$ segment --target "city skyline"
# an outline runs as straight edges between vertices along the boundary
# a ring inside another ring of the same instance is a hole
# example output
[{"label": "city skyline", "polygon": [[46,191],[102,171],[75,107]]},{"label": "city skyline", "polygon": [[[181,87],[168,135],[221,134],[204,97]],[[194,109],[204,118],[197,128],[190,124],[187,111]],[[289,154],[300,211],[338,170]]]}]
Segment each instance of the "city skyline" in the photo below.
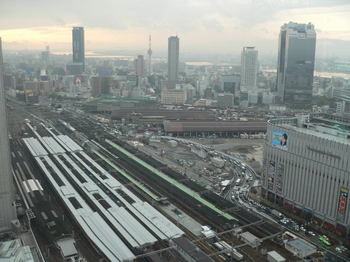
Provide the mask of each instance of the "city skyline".
[{"label": "city skyline", "polygon": [[129,1],[113,0],[62,0],[58,3],[50,1],[0,0],[0,159],[0,260],[38,262],[70,261],[74,262],[119,261],[215,262],[230,261],[262,262],[323,261],[349,262],[350,250],[350,0],[133,0]]},{"label": "city skyline", "polygon": [[[66,12],[59,12],[60,8],[53,9],[44,2],[37,8],[26,15],[20,15],[31,9],[23,1],[19,0],[4,5],[4,14],[1,19],[0,35],[4,38],[4,50],[42,50],[49,44],[52,51],[62,51],[70,53],[70,31],[73,26],[84,26],[86,30],[86,50],[128,50],[147,51],[147,35],[152,32],[154,55],[166,54],[166,41],[168,36],[176,34],[181,37],[183,44],[182,52],[198,54],[218,54],[227,53],[238,54],[243,46],[256,46],[259,50],[261,55],[275,55],[276,43],[280,26],[291,21],[299,23],[313,23],[317,27],[318,41],[317,52],[319,56],[340,56],[346,49],[350,41],[350,35],[346,30],[350,25],[348,17],[350,10],[350,3],[346,1],[277,1],[266,0],[262,1],[220,1],[215,3],[204,1],[187,3],[182,1],[175,3],[154,1],[146,6],[137,2],[128,3],[104,1],[97,6],[92,2],[88,1],[84,2],[87,11],[81,12],[77,9],[81,7],[77,2]],[[115,9],[120,10],[110,19],[105,13]],[[31,18],[40,11],[40,20]],[[175,15],[181,12],[181,16]]]}]

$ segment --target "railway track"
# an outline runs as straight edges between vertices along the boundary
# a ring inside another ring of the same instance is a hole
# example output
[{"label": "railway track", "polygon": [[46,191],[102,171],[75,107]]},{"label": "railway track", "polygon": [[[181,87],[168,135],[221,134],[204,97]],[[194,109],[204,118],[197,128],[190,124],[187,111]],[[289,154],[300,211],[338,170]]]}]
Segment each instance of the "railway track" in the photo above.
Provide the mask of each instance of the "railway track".
[{"label": "railway track", "polygon": [[[140,181],[144,182],[154,189],[178,204],[184,207],[182,196],[178,199],[173,195],[169,193],[169,188],[159,181],[146,172],[143,167],[138,165],[106,143],[105,143],[104,139],[114,140],[115,143],[120,144],[132,153],[137,154],[137,157],[150,164],[157,167],[174,179],[180,180],[176,172],[166,167],[161,163],[140,152],[136,152],[136,150],[130,146],[115,140],[115,138],[103,130],[89,119],[87,118],[83,121],[72,114],[64,118],[67,121],[79,131],[85,133],[91,138],[99,138],[98,141],[112,153],[107,156],[119,166],[123,167],[127,172]],[[261,219],[255,215],[241,207],[234,206],[229,202],[217,197],[215,204],[219,204],[221,209],[226,210],[239,220],[237,224],[242,225],[249,224]],[[269,234],[273,234],[279,231],[279,226],[266,222],[258,227],[250,229],[259,237],[264,237]],[[226,230],[228,226],[221,226],[229,222],[218,218],[218,216],[214,216],[214,219],[203,218],[203,213],[198,211],[199,218],[204,222],[212,226],[218,230]],[[185,205],[184,209],[194,212],[193,208],[189,207]],[[192,188],[196,191],[203,191],[203,188]],[[198,186],[194,183],[186,186]],[[116,155],[120,159],[114,159]],[[192,199],[188,201],[193,201]]]},{"label": "railway track", "polygon": [[[159,181],[158,177],[153,176],[150,172],[146,171],[143,167],[123,154],[102,141],[107,148],[116,155],[118,156],[118,160],[115,160],[118,165],[122,166],[131,173],[135,175],[140,179],[142,179],[148,183],[150,183],[153,187],[157,185],[159,189],[156,190],[163,190],[163,194],[169,196],[168,190],[163,189],[170,187],[164,183]],[[221,204],[217,207],[227,210],[231,208],[230,213],[234,216],[239,219],[238,223],[242,225],[249,224],[261,219],[247,211],[241,207],[234,206],[229,202],[222,199],[218,196],[213,194],[209,195],[216,198],[207,200],[213,200],[215,204]],[[258,237],[263,237],[270,233],[276,233],[278,230],[275,226],[267,222],[266,221],[265,225],[260,226],[258,230],[262,231],[263,235]],[[218,223],[217,217],[214,218],[211,224]],[[233,224],[229,221],[225,221],[224,223]],[[138,153],[139,158],[142,154]],[[221,227],[224,229],[226,227]],[[219,201],[223,201],[221,203]]]},{"label": "railway track", "polygon": [[[201,223],[209,225],[216,229],[219,233],[221,239],[233,245],[242,245],[232,234],[232,230],[225,230],[224,228],[217,224],[216,220],[211,220],[205,215],[189,207],[188,203],[181,200],[173,196],[169,196],[166,189],[161,185],[155,184],[154,180],[148,181],[145,177],[145,173],[142,173],[143,181],[151,183],[153,188],[165,195],[168,195],[169,200]],[[206,239],[199,239],[190,232],[188,230],[184,230],[199,246],[209,254],[212,254],[213,258],[219,261],[224,261],[222,254],[216,254],[218,250],[216,250],[206,242]],[[271,232],[265,229],[266,225],[270,225],[263,221],[262,220],[257,222],[253,222],[253,225],[249,226],[250,231],[258,236],[264,237],[272,235]],[[137,167],[131,168],[128,160],[123,158],[120,154],[117,159],[114,156],[113,161],[124,169],[128,172],[134,175],[135,179],[140,177],[135,174],[141,171]],[[104,153],[106,157],[113,157],[108,155],[113,154],[109,151]],[[246,220],[243,224],[248,225],[250,221]],[[242,215],[242,221],[244,218]],[[96,158],[98,156],[93,156]]]},{"label": "railway track", "polygon": [[[205,208],[190,197],[186,197],[173,186],[152,174],[143,167],[105,142],[106,138],[118,144],[144,161],[155,167],[174,179],[185,184],[197,192],[202,192],[203,188],[196,188],[196,184],[188,183],[188,179],[180,178],[178,174],[157,161],[142,153],[137,151],[130,146],[120,141],[116,141],[114,137],[97,127],[90,121],[81,121],[75,117],[69,116],[66,120],[79,131],[85,134],[91,139],[96,139],[107,151],[99,151],[106,157],[116,165],[124,170],[135,179],[147,185],[160,195],[166,196],[169,200],[201,223],[209,225],[214,228],[218,232],[224,232],[236,225],[247,225],[263,219],[237,205],[235,206],[230,202],[218,197],[214,199],[219,208],[231,214],[239,220],[237,223],[228,220],[220,216]],[[279,226],[266,221],[257,225],[253,225],[249,227],[249,231],[261,239],[271,235],[277,234],[280,230]],[[230,234],[224,234],[220,237],[229,243],[237,244],[237,240]],[[214,250],[210,246],[208,250],[208,244],[204,244],[203,248],[209,253]],[[200,194],[210,201],[211,192],[208,194]],[[95,160],[99,159],[97,155],[91,154]],[[121,178],[118,172],[114,172],[118,179]]]},{"label": "railway track", "polygon": [[[144,161],[155,167],[174,179],[184,184],[196,192],[201,192],[201,196],[211,201],[211,192],[204,192],[202,187],[196,189],[196,184],[190,183],[188,179],[179,178],[179,174],[153,159],[140,152],[136,152],[135,149],[118,141],[94,123],[90,121],[83,121],[75,117],[69,116],[63,118],[79,131],[87,135],[88,138],[98,140],[108,151],[99,151],[112,162],[123,169],[135,179],[147,185],[158,194],[162,196],[166,196],[170,201],[200,222],[212,226],[218,232],[224,232],[232,228],[237,225],[247,225],[255,222],[261,219],[242,208],[222,199],[213,198],[216,205],[219,201],[218,208],[231,214],[239,220],[238,222],[231,221],[219,215],[197,202],[189,196],[184,197],[176,188],[148,171],[142,166],[118,151],[105,142],[106,138],[112,140],[120,145]],[[276,231],[275,226],[265,222],[261,224],[250,226],[248,231],[262,238]],[[216,251],[204,240],[199,240],[197,244],[207,253],[212,254]],[[232,234],[224,234],[220,237],[229,243],[236,244],[237,239],[233,239]],[[115,170],[112,174],[120,180],[121,176]],[[193,239],[198,239],[186,230],[187,235]],[[218,256],[214,256],[217,261],[224,261]],[[98,155],[90,154],[96,160],[98,159]],[[62,133],[68,133],[61,126]],[[146,198],[141,190],[137,191]],[[103,161],[99,160],[98,162],[102,165]],[[107,170],[113,170],[110,166]],[[109,166],[104,163],[104,167]],[[127,182],[124,178],[123,182]]]}]

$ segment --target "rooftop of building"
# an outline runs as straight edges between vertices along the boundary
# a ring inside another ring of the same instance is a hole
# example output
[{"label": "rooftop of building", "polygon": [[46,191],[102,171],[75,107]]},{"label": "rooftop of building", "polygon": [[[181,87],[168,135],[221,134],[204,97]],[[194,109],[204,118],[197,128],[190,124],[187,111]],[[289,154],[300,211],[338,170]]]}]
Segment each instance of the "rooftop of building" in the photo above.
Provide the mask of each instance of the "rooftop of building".
[{"label": "rooftop of building", "polygon": [[277,252],[275,251],[271,251],[266,254],[270,255],[275,261],[286,261],[286,259]]},{"label": "rooftop of building", "polygon": [[11,262],[19,261],[26,262],[33,262],[35,261],[32,254],[31,250],[29,246],[23,246],[21,240],[19,239],[12,239],[14,240],[3,241],[5,242],[0,242],[0,261]]},{"label": "rooftop of building", "polygon": [[233,97],[234,95],[234,94],[226,92],[224,93],[218,93],[218,97],[223,96],[228,96]]},{"label": "rooftop of building", "polygon": [[242,48],[244,49],[242,50],[247,51],[257,51],[255,48],[255,46],[247,46]]},{"label": "rooftop of building", "polygon": [[314,30],[314,25],[310,23],[307,24],[301,23],[290,22],[285,24],[282,27],[282,29],[293,29],[299,32],[305,32],[307,30]]},{"label": "rooftop of building", "polygon": [[132,98],[116,97],[106,96],[102,96],[97,98],[91,99],[86,103],[90,104],[101,103],[112,104],[129,103],[139,104],[150,103],[155,103],[155,100],[150,98],[145,97],[143,98]]},{"label": "rooftop of building", "polygon": [[212,262],[213,260],[200,249],[194,244],[186,238],[184,237],[180,237],[172,240],[175,244],[178,247],[185,251],[193,260],[194,261],[208,262]]},{"label": "rooftop of building", "polygon": [[171,110],[155,108],[148,108],[142,107],[140,108],[136,108],[132,109],[128,108],[123,108],[117,109],[112,111],[112,119],[119,119],[129,117],[152,118],[156,118],[160,117],[165,120],[196,120],[211,121],[215,121],[215,113],[211,111],[187,110]]},{"label": "rooftop of building", "polygon": [[242,239],[243,238],[250,242],[258,242],[261,240],[258,237],[247,231],[241,234]]},{"label": "rooftop of building", "polygon": [[296,238],[296,239],[291,240],[286,243],[286,244],[294,249],[302,252],[311,253],[316,251],[316,247],[313,245],[300,238]]},{"label": "rooftop of building", "polygon": [[184,89],[180,88],[173,89],[169,88],[165,89],[164,90],[163,88],[162,93],[184,93],[185,91]]},{"label": "rooftop of building", "polygon": [[76,249],[75,245],[75,241],[73,238],[69,237],[65,237],[56,241],[56,243],[60,250],[63,257],[67,258],[73,256],[78,255],[78,251]]},{"label": "rooftop of building", "polygon": [[272,124],[284,128],[296,131],[302,133],[315,136],[336,142],[344,144],[350,145],[350,119],[328,114],[315,114],[311,115],[301,115],[294,118],[284,118],[276,119],[269,121]]},{"label": "rooftop of building", "polygon": [[166,132],[204,132],[202,131],[209,132],[234,132],[253,131],[266,132],[266,121],[257,120],[245,121],[207,121],[203,120],[195,121],[174,121],[170,121],[164,122],[164,128]]}]

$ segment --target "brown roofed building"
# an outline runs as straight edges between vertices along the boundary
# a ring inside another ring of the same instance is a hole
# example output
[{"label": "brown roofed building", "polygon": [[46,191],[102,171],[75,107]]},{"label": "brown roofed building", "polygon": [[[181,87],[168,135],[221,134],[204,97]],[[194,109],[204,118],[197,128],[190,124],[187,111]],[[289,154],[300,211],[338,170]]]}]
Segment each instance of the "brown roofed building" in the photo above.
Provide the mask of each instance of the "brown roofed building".
[{"label": "brown roofed building", "polygon": [[251,121],[178,121],[164,121],[164,130],[166,134],[171,134],[175,136],[195,136],[204,134],[207,135],[230,136],[238,135],[243,133],[252,134],[266,132],[266,121],[257,120]]}]

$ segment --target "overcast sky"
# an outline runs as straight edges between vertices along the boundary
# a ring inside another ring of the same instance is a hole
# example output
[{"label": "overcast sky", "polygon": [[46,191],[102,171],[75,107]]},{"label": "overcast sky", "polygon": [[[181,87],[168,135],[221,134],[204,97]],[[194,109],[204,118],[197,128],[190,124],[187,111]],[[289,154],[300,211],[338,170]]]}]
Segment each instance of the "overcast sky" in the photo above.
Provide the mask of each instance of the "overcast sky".
[{"label": "overcast sky", "polygon": [[4,42],[4,50],[26,50],[44,49],[47,44],[54,51],[71,51],[71,26],[85,26],[86,49],[90,51],[109,50],[129,50],[137,52],[146,52],[148,43],[148,33],[152,34],[154,54],[164,54],[167,47],[167,37],[176,34],[180,37],[180,45],[181,53],[212,54],[239,54],[243,46],[248,45],[257,46],[261,55],[276,56],[278,34],[281,25],[289,21],[304,23],[312,22],[315,26],[318,40],[317,51],[320,56],[334,55],[350,57],[350,0],[61,0],[57,1],[49,0],[0,0],[0,34]]}]

